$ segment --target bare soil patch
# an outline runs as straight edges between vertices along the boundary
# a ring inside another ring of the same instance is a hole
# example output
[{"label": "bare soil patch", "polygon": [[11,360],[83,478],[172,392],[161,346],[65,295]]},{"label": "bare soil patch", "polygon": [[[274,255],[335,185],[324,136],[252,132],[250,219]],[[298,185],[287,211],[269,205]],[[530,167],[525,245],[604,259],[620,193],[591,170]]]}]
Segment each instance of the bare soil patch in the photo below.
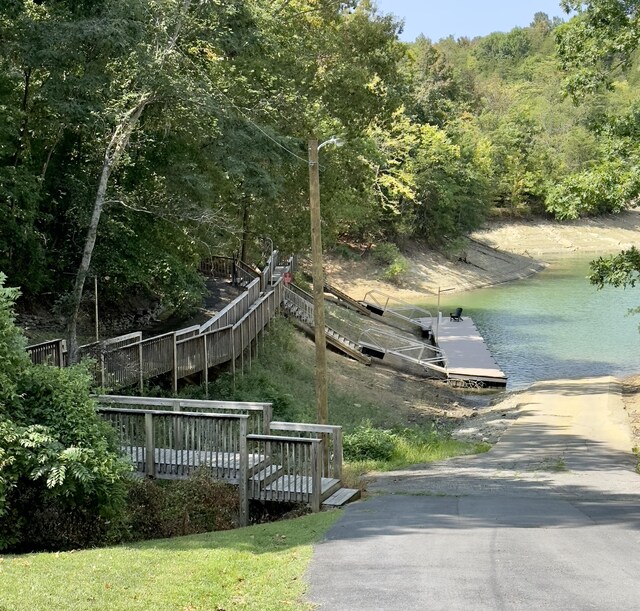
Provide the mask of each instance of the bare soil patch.
[{"label": "bare soil patch", "polygon": [[437,293],[438,288],[456,291],[462,291],[493,285],[524,278],[541,270],[551,261],[581,253],[599,255],[610,253],[629,248],[636,243],[640,224],[640,210],[633,209],[620,214],[560,224],[550,220],[494,222],[470,235],[458,249],[447,255],[415,245],[405,250],[411,268],[399,284],[392,284],[382,279],[383,270],[365,257],[354,260],[332,257],[327,258],[326,270],[329,281],[359,300],[370,290],[376,289],[393,295],[404,300],[413,302],[424,300],[424,294]]}]

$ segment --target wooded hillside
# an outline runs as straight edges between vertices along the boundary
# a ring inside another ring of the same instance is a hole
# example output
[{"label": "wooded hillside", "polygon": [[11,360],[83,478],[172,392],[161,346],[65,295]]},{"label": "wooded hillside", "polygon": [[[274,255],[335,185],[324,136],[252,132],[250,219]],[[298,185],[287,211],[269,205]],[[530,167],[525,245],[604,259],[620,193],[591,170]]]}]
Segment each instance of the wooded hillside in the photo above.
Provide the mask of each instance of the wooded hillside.
[{"label": "wooded hillside", "polygon": [[[73,313],[86,277],[99,276],[102,298],[115,302],[132,293],[152,294],[171,307],[182,308],[198,301],[201,287],[195,268],[204,255],[239,253],[245,258],[258,257],[258,238],[270,235],[284,251],[306,249],[309,240],[307,139],[340,136],[346,145],[322,149],[320,161],[324,241],[330,246],[341,239],[366,243],[414,238],[439,246],[478,226],[489,214],[523,215],[542,214],[564,219],[619,210],[638,195],[638,129],[640,113],[637,60],[632,44],[628,61],[616,63],[610,54],[608,89],[575,87],[584,70],[568,58],[581,43],[582,13],[565,25],[537,12],[530,26],[475,39],[418,40],[408,46],[397,39],[401,24],[365,0],[11,0],[0,5],[0,268],[29,301],[46,299]],[[581,95],[580,106],[565,91]],[[557,56],[558,42],[565,73]]]}]

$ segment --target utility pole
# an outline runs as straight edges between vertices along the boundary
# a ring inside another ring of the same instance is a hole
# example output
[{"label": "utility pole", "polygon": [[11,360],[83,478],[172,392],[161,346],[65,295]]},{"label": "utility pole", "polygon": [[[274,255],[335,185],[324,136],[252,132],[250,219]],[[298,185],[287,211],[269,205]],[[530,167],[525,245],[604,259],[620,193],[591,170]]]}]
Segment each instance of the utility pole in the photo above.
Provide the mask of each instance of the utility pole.
[{"label": "utility pole", "polygon": [[326,350],[325,316],[324,303],[324,278],[322,252],[320,199],[318,153],[318,140],[309,140],[309,168],[312,266],[314,307],[315,357],[315,380],[317,419],[319,424],[328,424],[328,396]]}]

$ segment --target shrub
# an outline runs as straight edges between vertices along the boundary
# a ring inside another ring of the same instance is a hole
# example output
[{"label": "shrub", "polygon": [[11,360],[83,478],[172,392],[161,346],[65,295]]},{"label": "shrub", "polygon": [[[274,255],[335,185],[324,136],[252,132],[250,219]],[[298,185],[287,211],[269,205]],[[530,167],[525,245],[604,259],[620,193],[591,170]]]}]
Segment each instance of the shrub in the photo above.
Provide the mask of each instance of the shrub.
[{"label": "shrub", "polygon": [[[78,529],[72,532],[74,523],[99,524],[116,524],[124,506],[123,476],[132,468],[119,457],[112,428],[98,418],[90,393],[90,380],[86,367],[60,368],[31,365],[24,349],[24,338],[14,322],[13,302],[18,292],[3,288],[3,275],[0,279],[0,454],[0,549],[59,549],[94,543],[94,532],[82,537]],[[53,524],[60,524],[61,528],[54,533]],[[69,540],[60,534],[69,532]]]},{"label": "shrub", "polygon": [[139,540],[179,536],[233,528],[237,522],[239,499],[237,488],[231,485],[213,481],[205,470],[185,480],[169,481],[161,481],[135,478],[130,482],[127,497],[127,512],[126,521],[130,540]]},{"label": "shrub", "polygon": [[373,259],[378,263],[386,266],[383,272],[384,279],[393,283],[397,283],[401,281],[404,274],[408,271],[409,267],[408,261],[400,252],[397,246],[392,243],[382,243],[375,246],[372,252]]},{"label": "shrub", "polygon": [[371,423],[365,423],[356,429],[350,434],[345,435],[343,441],[344,458],[349,461],[372,460],[390,460],[394,453],[396,442],[394,434],[390,431],[372,427]]},{"label": "shrub", "polygon": [[375,245],[371,251],[373,260],[382,265],[390,265],[402,256],[398,247],[394,243],[386,242]]},{"label": "shrub", "polygon": [[386,268],[383,274],[384,279],[390,282],[395,283],[400,282],[403,276],[408,270],[409,266],[407,261],[403,256],[401,258],[395,261]]},{"label": "shrub", "polygon": [[546,210],[560,220],[572,220],[585,216],[620,212],[629,202],[637,197],[640,189],[637,173],[629,170],[616,163],[605,163],[595,168],[591,168],[578,173],[567,176],[564,180],[550,189],[546,202]]}]

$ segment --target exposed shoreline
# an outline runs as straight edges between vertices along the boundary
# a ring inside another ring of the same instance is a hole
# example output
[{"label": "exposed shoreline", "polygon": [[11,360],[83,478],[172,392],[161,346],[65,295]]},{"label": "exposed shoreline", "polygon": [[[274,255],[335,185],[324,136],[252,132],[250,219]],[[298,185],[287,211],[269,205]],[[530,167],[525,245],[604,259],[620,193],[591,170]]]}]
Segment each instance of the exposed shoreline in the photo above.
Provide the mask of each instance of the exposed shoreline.
[{"label": "exposed shoreline", "polygon": [[[357,299],[361,299],[369,290],[379,290],[409,302],[418,303],[425,300],[425,294],[436,294],[439,288],[448,292],[460,292],[497,285],[526,278],[542,270],[555,261],[583,255],[595,258],[627,249],[638,243],[640,236],[640,211],[634,209],[621,214],[561,224],[553,221],[519,222],[496,222],[472,234],[466,242],[463,260],[452,259],[433,251],[425,251],[415,247],[404,253],[411,267],[406,279],[398,286],[383,280],[381,268],[366,260],[349,261],[329,256],[326,268],[328,281]],[[493,444],[518,416],[518,395],[524,391],[507,392],[495,406],[478,411],[462,408],[462,417],[467,419],[465,424],[459,427],[455,434],[457,438],[472,441],[485,440]],[[636,446],[640,446],[640,375],[621,379],[621,389]]]},{"label": "exposed shoreline", "polygon": [[327,257],[326,272],[329,281],[358,300],[369,291],[376,289],[407,301],[418,302],[427,294],[436,294],[439,289],[449,292],[459,292],[501,284],[528,277],[542,270],[552,261],[582,255],[600,256],[626,249],[637,243],[640,229],[640,211],[634,209],[621,214],[560,224],[554,221],[523,222],[525,221],[495,222],[475,232],[467,239],[459,258],[449,258],[438,252],[412,247],[405,252],[409,265],[409,271],[398,285],[383,280],[381,269],[368,260],[346,260],[335,257]]}]

